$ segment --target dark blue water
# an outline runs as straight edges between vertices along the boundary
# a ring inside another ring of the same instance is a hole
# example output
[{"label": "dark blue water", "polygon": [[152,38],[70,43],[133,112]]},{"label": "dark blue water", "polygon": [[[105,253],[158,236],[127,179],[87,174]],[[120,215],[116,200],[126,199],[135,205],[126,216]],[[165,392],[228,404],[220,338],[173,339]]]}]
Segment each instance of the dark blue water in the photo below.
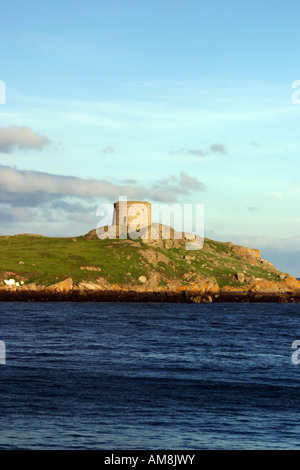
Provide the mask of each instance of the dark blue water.
[{"label": "dark blue water", "polygon": [[79,303],[0,303],[0,339],[6,344],[6,364],[0,365],[0,449],[189,449],[300,449],[300,367],[292,362],[292,342],[300,338],[300,304],[155,304]]}]

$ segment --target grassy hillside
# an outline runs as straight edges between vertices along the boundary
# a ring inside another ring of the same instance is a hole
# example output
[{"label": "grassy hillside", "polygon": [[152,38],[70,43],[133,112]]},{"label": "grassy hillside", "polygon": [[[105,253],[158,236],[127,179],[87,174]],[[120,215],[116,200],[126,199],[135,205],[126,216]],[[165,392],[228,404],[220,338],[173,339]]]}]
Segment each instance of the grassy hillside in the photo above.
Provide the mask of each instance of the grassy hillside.
[{"label": "grassy hillside", "polygon": [[252,276],[277,281],[281,273],[270,264],[259,260],[254,266],[234,251],[232,244],[205,239],[204,246],[201,250],[193,251],[187,251],[184,244],[179,242],[172,247],[167,247],[164,240],[154,244],[149,244],[142,241],[122,240],[100,240],[96,237],[55,238],[24,234],[12,236],[0,236],[0,284],[5,279],[13,278],[26,283],[48,286],[70,277],[76,282],[85,281],[93,281],[102,276],[110,283],[125,284],[132,282],[139,283],[139,276],[155,272],[160,274],[160,285],[166,285],[171,279],[179,279],[183,284],[192,282],[200,275],[206,277],[214,276],[221,288],[226,285],[239,287],[242,283],[237,280],[237,273],[242,273],[246,277]]}]

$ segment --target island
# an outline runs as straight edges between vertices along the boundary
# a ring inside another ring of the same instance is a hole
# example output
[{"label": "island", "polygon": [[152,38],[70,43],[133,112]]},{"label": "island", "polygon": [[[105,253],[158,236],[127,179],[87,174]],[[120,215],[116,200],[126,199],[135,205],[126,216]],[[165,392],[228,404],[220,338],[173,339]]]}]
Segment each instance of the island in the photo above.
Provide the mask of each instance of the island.
[{"label": "island", "polygon": [[[170,238],[153,239],[140,237],[134,240],[127,238],[99,238],[96,228],[83,236],[67,237],[49,237],[37,234],[24,234],[0,236],[0,301],[47,301],[182,302],[204,303],[223,302],[300,302],[300,281],[287,273],[281,272],[270,262],[261,258],[260,250],[225,242],[216,241],[207,238],[203,239],[201,249],[187,250],[186,245],[189,239],[176,239],[172,228]],[[105,233],[109,233],[110,228],[106,227]],[[160,231],[164,228],[158,225]]]}]

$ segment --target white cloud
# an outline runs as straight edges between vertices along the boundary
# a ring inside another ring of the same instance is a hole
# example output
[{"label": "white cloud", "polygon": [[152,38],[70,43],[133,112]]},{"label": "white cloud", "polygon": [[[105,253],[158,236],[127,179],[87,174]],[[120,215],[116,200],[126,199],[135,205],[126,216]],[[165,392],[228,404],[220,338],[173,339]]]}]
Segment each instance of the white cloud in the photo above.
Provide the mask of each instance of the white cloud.
[{"label": "white cloud", "polygon": [[182,171],[179,177],[173,176],[168,179],[144,187],[136,185],[111,183],[109,181],[97,179],[84,179],[79,177],[58,175],[34,171],[20,170],[7,166],[0,166],[0,201],[3,203],[9,203],[15,206],[34,207],[50,201],[61,199],[65,197],[88,198],[104,198],[108,200],[114,201],[118,200],[120,195],[126,195],[130,198],[133,197],[137,200],[153,200],[167,203],[176,201],[181,194],[186,194],[193,190],[203,190],[205,186],[195,177],[191,177]]},{"label": "white cloud", "polygon": [[0,152],[4,153],[8,153],[12,152],[16,148],[28,150],[29,149],[33,149],[40,150],[46,145],[50,143],[50,141],[47,137],[36,134],[31,129],[27,127],[10,126],[5,128],[0,128]]}]

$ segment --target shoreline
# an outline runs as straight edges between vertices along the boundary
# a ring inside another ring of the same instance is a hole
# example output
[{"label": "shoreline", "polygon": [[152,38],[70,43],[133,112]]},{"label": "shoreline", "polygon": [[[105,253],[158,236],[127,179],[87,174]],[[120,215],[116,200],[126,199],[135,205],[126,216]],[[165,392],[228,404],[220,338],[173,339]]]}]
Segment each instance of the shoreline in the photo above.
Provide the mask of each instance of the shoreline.
[{"label": "shoreline", "polygon": [[245,291],[233,292],[235,291],[227,292],[197,294],[189,292],[162,292],[112,291],[82,291],[74,290],[67,292],[52,292],[44,291],[0,291],[0,302],[123,302],[146,303],[218,303],[296,303],[300,303],[300,292],[274,293],[260,292],[262,293]]}]

